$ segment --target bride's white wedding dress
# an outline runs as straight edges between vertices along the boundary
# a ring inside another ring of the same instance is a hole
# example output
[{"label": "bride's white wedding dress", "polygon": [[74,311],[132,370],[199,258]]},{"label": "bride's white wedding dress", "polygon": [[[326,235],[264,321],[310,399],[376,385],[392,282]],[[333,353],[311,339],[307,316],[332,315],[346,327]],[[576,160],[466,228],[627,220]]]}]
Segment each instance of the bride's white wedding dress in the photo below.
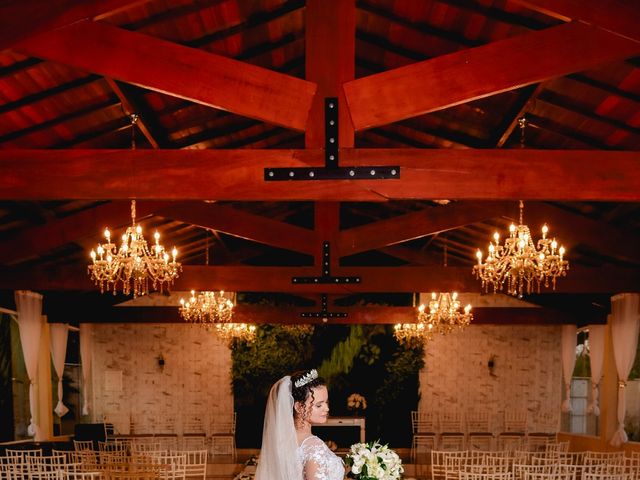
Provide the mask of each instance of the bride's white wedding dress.
[{"label": "bride's white wedding dress", "polygon": [[342,461],[338,456],[334,454],[322,440],[315,436],[311,435],[303,440],[297,451],[298,457],[304,468],[309,461],[313,461],[317,465],[317,469],[313,478],[309,478],[305,475],[304,480],[344,480],[345,469]]}]

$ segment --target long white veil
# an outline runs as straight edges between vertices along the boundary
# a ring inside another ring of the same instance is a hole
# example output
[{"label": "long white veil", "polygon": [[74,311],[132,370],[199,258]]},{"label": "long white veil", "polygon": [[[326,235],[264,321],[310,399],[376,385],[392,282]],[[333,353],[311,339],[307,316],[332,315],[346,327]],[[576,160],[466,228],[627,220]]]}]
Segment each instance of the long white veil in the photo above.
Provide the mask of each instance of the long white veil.
[{"label": "long white veil", "polygon": [[291,376],[285,376],[273,385],[269,393],[265,414],[262,443],[261,450],[256,471],[255,480],[303,480],[302,465],[297,455],[297,444],[296,433],[293,418],[293,406],[294,402],[291,392]]}]

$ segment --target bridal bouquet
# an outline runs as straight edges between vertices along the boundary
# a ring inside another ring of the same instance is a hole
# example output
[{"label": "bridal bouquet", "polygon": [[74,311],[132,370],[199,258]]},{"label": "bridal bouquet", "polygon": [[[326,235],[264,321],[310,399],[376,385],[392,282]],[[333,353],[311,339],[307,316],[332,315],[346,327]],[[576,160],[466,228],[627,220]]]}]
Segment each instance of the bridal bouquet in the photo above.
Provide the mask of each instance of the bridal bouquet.
[{"label": "bridal bouquet", "polygon": [[395,451],[376,441],[367,443],[360,443],[352,445],[349,452],[345,458],[345,464],[350,467],[348,478],[359,480],[399,480],[404,471],[401,460]]}]

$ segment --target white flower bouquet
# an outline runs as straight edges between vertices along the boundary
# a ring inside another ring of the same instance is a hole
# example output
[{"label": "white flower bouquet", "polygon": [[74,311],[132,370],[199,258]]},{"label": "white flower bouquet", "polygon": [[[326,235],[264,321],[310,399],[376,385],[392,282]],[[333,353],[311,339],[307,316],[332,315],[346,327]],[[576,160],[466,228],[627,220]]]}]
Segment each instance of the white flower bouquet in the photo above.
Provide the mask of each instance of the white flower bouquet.
[{"label": "white flower bouquet", "polygon": [[351,410],[366,410],[367,406],[366,398],[358,393],[352,393],[347,399],[347,407]]},{"label": "white flower bouquet", "polygon": [[404,471],[401,460],[395,451],[386,446],[376,441],[367,443],[360,443],[352,445],[349,452],[345,458],[345,463],[350,469],[348,474],[348,478],[360,480],[396,480],[400,479]]}]

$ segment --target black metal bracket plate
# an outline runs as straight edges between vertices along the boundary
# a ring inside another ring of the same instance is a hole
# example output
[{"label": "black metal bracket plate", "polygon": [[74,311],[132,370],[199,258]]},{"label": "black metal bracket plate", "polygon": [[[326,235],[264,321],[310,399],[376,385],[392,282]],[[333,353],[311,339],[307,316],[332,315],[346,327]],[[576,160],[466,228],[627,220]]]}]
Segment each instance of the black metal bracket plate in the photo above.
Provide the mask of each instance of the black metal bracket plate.
[{"label": "black metal bracket plate", "polygon": [[324,319],[335,318],[344,318],[348,316],[348,314],[344,312],[328,312],[328,304],[327,295],[323,293],[322,297],[322,301],[321,310],[318,312],[304,312],[300,314],[301,317],[306,318],[320,318]]},{"label": "black metal bracket plate", "polygon": [[360,283],[362,277],[354,276],[331,276],[330,269],[330,242],[327,241],[323,242],[322,263],[322,276],[302,277],[292,277],[292,284],[337,284]]},{"label": "black metal bracket plate", "polygon": [[339,150],[338,99],[334,97],[325,98],[325,167],[264,168],[264,181],[340,180],[365,180],[400,179],[400,166],[375,166],[339,167]]}]

